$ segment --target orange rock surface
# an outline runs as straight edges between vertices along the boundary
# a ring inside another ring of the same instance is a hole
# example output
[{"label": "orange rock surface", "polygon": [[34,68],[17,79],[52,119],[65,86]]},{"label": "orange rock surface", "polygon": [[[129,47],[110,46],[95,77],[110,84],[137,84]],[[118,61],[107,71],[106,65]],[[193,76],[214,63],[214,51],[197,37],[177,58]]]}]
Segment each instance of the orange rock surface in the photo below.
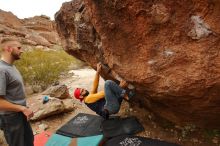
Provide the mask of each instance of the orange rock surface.
[{"label": "orange rock surface", "polygon": [[[113,0],[75,0],[64,4],[56,16],[57,29],[61,37],[62,44],[67,52],[80,59],[85,61],[95,69],[97,61],[105,63],[122,78],[133,84],[137,90],[137,94],[135,103],[140,103],[158,115],[169,120],[179,124],[194,124],[198,126],[205,127],[219,128],[220,124],[220,38],[220,2],[216,0],[172,0],[168,1],[124,0],[123,1]],[[105,79],[109,78],[107,74],[103,74]]]}]

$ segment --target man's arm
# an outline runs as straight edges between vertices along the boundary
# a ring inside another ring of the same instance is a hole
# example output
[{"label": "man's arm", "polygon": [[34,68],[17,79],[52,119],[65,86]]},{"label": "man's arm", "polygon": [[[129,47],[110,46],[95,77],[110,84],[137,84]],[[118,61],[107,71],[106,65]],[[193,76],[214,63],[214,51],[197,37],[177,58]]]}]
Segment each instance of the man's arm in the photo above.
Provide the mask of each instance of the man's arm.
[{"label": "man's arm", "polygon": [[24,106],[11,103],[4,99],[4,97],[0,96],[0,103],[1,107],[0,105],[0,110],[8,111],[23,112],[23,114],[28,118],[26,119],[30,119],[33,115],[33,112],[31,110]]},{"label": "man's arm", "polygon": [[91,94],[97,93],[98,88],[99,84],[99,81],[101,69],[101,65],[99,62],[97,65],[97,69],[93,83],[93,87],[91,91]]},{"label": "man's arm", "polygon": [[0,110],[9,111],[14,111],[19,112],[23,110],[24,106],[18,105],[11,103],[4,99],[4,97],[0,96],[0,103],[1,107],[0,105]]}]

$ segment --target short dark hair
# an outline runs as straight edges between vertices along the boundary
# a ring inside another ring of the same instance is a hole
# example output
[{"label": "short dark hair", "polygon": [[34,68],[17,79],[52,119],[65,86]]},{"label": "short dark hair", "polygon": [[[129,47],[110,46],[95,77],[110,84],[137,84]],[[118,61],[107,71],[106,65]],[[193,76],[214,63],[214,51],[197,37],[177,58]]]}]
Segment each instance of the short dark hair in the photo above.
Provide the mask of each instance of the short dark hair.
[{"label": "short dark hair", "polygon": [[6,43],[9,42],[13,42],[14,41],[19,42],[19,40],[15,38],[11,37],[7,37],[0,39],[0,52],[1,52],[3,48],[4,48]]}]

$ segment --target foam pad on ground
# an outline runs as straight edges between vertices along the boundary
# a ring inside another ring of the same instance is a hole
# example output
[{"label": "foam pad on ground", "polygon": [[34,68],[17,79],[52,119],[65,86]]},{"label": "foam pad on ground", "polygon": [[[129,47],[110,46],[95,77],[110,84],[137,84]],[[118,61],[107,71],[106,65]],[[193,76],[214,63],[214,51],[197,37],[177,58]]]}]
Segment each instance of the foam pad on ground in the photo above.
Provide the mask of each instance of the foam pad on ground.
[{"label": "foam pad on ground", "polygon": [[78,115],[73,118],[59,129],[58,129],[56,133],[59,134],[70,137],[74,138],[75,137],[80,137],[91,136],[98,135],[102,134],[101,124],[103,120],[103,118],[99,116],[95,115],[87,114],[83,113],[79,113]]},{"label": "foam pad on ground", "polygon": [[121,135],[130,134],[134,134],[143,131],[144,129],[143,127],[137,119],[136,117],[129,117],[125,118],[114,118],[107,120],[105,120],[102,124],[103,133],[104,137],[113,137]]},{"label": "foam pad on ground", "polygon": [[51,135],[51,133],[46,131],[43,131],[43,132],[34,136],[34,146],[44,146],[48,140]]},{"label": "foam pad on ground", "polygon": [[180,146],[178,145],[173,143],[165,142],[167,141],[162,141],[154,139],[147,138],[136,136],[128,135],[125,135],[121,136],[115,137],[105,142],[106,143],[102,146]]},{"label": "foam pad on ground", "polygon": [[103,136],[104,135],[96,135],[98,136],[83,137],[77,138],[73,138],[69,146],[98,146],[99,142],[102,140]]},{"label": "foam pad on ground", "polygon": [[46,144],[45,146],[69,146],[69,145],[71,142],[72,138],[64,136],[57,134],[53,134],[49,139]]}]

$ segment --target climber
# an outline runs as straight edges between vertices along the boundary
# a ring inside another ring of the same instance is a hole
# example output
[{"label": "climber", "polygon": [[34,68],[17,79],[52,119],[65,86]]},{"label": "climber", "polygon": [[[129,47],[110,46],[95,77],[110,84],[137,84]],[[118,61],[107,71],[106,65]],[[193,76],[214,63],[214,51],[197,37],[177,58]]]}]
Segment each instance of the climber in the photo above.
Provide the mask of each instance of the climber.
[{"label": "climber", "polygon": [[90,93],[85,89],[83,88],[76,88],[74,92],[74,97],[82,102],[83,100],[84,102],[88,107],[99,115],[103,117],[104,119],[108,119],[109,117],[109,115],[118,113],[122,100],[124,99],[128,101],[134,96],[134,90],[130,90],[126,89],[128,85],[127,81],[121,80],[119,85],[114,82],[115,81],[110,80],[106,80],[105,83],[104,87],[104,91],[97,92],[98,87],[99,83],[100,74],[102,67],[101,63],[98,63],[97,66],[97,70],[93,84],[93,87]]}]

